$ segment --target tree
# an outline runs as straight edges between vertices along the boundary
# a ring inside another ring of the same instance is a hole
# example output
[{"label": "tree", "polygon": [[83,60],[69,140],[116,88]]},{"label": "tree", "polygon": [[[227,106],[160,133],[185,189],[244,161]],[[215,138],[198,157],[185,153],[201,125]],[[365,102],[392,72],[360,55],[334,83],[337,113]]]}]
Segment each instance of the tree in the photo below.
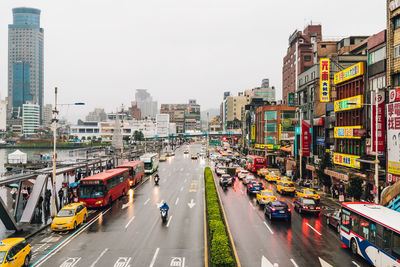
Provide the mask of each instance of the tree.
[{"label": "tree", "polygon": [[130,138],[130,136],[123,136],[123,140],[127,142],[129,142]]},{"label": "tree", "polygon": [[133,135],[135,141],[143,141],[144,139],[144,134],[140,131],[135,131]]},{"label": "tree", "polygon": [[80,139],[82,140],[86,140],[86,137],[84,136]]},{"label": "tree", "polygon": [[363,181],[361,178],[357,177],[351,179],[349,187],[347,189],[347,194],[357,200],[359,200],[361,197],[363,192],[362,185]]},{"label": "tree", "polygon": [[330,188],[330,187],[332,184],[330,176],[326,175],[324,171],[327,167],[331,167],[332,166],[332,162],[330,153],[326,153],[326,151],[322,156],[320,162],[319,160],[318,166],[316,170],[316,173],[319,178],[320,182],[324,185],[323,186]]}]

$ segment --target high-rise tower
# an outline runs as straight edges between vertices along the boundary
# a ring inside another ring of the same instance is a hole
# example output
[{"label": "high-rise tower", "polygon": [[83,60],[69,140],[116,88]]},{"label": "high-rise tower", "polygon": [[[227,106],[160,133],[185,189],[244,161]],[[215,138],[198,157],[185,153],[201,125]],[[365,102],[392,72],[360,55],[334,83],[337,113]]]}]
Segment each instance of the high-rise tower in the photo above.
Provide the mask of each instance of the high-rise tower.
[{"label": "high-rise tower", "polygon": [[8,47],[8,111],[9,116],[17,117],[22,115],[22,106],[27,103],[40,105],[40,112],[42,112],[43,104],[43,86],[44,82],[43,69],[43,28],[40,28],[40,9],[22,7],[13,9],[13,24],[8,25],[9,32]]}]

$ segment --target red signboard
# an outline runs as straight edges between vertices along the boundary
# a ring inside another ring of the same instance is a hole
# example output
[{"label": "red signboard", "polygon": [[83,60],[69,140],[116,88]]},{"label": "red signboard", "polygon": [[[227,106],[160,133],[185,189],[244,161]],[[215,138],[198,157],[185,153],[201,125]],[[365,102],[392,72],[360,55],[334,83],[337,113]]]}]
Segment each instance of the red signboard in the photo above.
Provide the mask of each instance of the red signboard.
[{"label": "red signboard", "polygon": [[[376,152],[376,139],[378,143],[378,153],[381,154],[385,151],[385,95],[383,91],[378,93],[374,100],[374,104],[372,107],[372,151]],[[378,109],[378,114],[376,114],[376,107],[375,103],[377,103]],[[376,137],[376,132],[377,134],[377,140]]]},{"label": "red signboard", "polygon": [[302,135],[302,148],[301,146],[302,151],[302,155],[308,157],[310,156],[311,146],[311,141],[310,124],[303,120],[302,123],[301,127]]},{"label": "red signboard", "polygon": [[398,88],[390,90],[389,95],[389,102],[395,102],[400,101],[400,88]]},{"label": "red signboard", "polygon": [[387,182],[390,183],[397,183],[395,182],[400,181],[400,176],[398,175],[393,174],[389,173],[387,175]]}]

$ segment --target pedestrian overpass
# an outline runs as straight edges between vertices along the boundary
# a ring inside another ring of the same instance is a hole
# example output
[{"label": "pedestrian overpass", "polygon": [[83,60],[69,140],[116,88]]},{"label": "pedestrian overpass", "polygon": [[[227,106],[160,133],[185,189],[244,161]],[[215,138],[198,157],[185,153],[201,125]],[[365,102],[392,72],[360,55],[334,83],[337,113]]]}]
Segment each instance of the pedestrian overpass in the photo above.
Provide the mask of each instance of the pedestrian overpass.
[{"label": "pedestrian overpass", "polygon": [[381,200],[381,204],[389,208],[397,211],[400,212],[400,181],[397,182],[391,186],[386,188],[385,189],[382,193]]}]

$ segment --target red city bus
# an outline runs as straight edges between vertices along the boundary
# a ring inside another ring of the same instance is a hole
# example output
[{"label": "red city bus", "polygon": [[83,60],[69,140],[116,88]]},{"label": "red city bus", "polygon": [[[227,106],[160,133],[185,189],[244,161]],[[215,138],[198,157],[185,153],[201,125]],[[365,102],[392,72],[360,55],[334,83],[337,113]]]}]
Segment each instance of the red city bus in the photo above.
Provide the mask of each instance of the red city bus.
[{"label": "red city bus", "polygon": [[111,205],[113,201],[119,198],[127,193],[130,188],[129,185],[129,169],[125,168],[118,168],[109,170],[90,176],[80,180],[79,185],[79,201],[84,202],[87,207],[102,207],[106,206]]},{"label": "red city bus", "polygon": [[130,186],[134,186],[141,182],[144,176],[144,162],[142,161],[130,161],[115,167],[118,168],[128,168],[129,170],[129,184]]},{"label": "red city bus", "polygon": [[266,168],[266,159],[262,157],[253,155],[247,155],[246,158],[246,166],[249,171],[253,172],[257,172],[259,169]]}]

